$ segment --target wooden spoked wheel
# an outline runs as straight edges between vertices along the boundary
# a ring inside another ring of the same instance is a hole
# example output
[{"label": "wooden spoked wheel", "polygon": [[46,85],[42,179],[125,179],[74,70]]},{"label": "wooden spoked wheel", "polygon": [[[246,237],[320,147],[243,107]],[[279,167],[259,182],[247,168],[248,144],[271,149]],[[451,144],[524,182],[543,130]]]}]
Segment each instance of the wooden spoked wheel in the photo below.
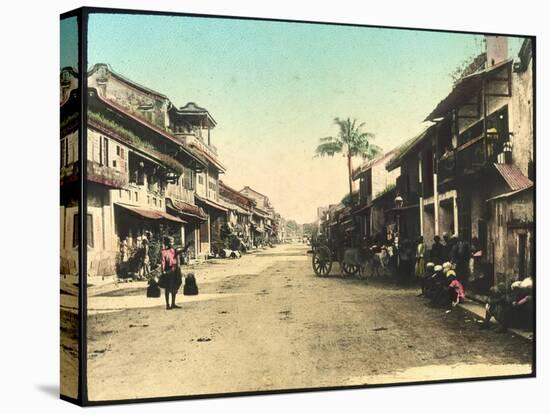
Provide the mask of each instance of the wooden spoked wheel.
[{"label": "wooden spoked wheel", "polygon": [[331,253],[330,249],[326,246],[322,246],[316,250],[313,254],[312,262],[313,270],[317,276],[326,276],[330,273],[332,266],[332,262]]},{"label": "wooden spoked wheel", "polygon": [[345,276],[352,276],[358,273],[359,269],[359,267],[358,265],[354,265],[343,263],[342,266],[342,270]]}]

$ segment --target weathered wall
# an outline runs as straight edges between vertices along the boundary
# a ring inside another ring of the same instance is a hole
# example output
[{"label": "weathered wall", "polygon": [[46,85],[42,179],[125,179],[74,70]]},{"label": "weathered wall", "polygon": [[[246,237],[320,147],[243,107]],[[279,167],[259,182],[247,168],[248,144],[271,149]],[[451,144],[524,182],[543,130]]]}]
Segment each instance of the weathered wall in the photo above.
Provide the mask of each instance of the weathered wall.
[{"label": "weathered wall", "polygon": [[97,89],[99,94],[104,98],[112,102],[144,120],[149,122],[163,129],[167,129],[169,122],[167,110],[169,105],[169,100],[165,97],[160,96],[152,91],[148,92],[144,89],[134,87],[130,84],[119,79],[105,66],[101,65],[94,70],[88,78],[88,87]]},{"label": "weathered wall", "polygon": [[491,217],[488,223],[488,260],[494,264],[495,283],[509,283],[517,279],[519,274],[519,239],[522,234],[526,239],[526,259],[528,271],[527,277],[532,275],[534,260],[532,256],[533,248],[533,191],[527,190],[516,196],[495,200],[490,203]]},{"label": "weathered wall", "polygon": [[512,156],[513,162],[522,172],[526,176],[528,176],[528,171],[529,161],[533,160],[534,137],[533,132],[533,69],[531,60],[525,72],[513,73],[513,95],[509,111],[511,130],[513,133],[513,147]]}]

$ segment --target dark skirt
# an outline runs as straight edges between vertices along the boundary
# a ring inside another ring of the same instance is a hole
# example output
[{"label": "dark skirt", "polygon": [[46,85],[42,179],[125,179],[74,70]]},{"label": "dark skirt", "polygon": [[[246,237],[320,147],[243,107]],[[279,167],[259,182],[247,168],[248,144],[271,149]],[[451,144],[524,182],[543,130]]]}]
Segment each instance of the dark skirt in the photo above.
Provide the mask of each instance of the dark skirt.
[{"label": "dark skirt", "polygon": [[182,277],[179,268],[175,270],[162,273],[159,279],[159,286],[170,291],[174,292],[178,290],[182,283]]}]

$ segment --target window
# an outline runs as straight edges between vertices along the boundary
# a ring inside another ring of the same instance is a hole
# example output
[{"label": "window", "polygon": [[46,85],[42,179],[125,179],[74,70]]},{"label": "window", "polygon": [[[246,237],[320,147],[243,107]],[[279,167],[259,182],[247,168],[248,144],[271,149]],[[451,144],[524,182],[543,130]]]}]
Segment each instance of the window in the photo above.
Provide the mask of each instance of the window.
[{"label": "window", "polygon": [[109,151],[108,144],[109,142],[107,138],[103,138],[104,142],[104,160],[103,164],[106,166],[110,165],[109,164]]},{"label": "window", "polygon": [[108,138],[104,137],[100,137],[99,146],[99,161],[100,165],[109,166],[108,145]]},{"label": "window", "polygon": [[204,179],[202,175],[199,175],[198,178],[198,183],[202,185],[204,183]]},{"label": "window", "polygon": [[135,201],[138,202],[138,192],[137,191],[133,194],[135,194]]},{"label": "window", "polygon": [[113,160],[112,165],[112,166],[116,168],[117,164],[116,160]]},{"label": "window", "polygon": [[120,146],[117,145],[116,148],[116,154],[117,156],[121,156],[121,150]]},{"label": "window", "polygon": [[194,190],[194,175],[195,175],[193,170],[186,168],[184,171],[184,176],[182,180],[182,185],[185,189],[190,190]]}]

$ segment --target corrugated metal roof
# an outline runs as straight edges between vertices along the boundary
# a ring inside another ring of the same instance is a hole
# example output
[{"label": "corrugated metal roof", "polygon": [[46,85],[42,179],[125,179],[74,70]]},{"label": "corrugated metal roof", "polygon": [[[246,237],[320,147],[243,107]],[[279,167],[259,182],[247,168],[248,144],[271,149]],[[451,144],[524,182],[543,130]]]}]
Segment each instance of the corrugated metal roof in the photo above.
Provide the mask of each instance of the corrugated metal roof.
[{"label": "corrugated metal roof", "polygon": [[523,189],[533,185],[533,182],[521,172],[517,166],[510,164],[495,164],[494,165],[497,170],[502,177],[508,185],[512,191],[515,191]]}]

